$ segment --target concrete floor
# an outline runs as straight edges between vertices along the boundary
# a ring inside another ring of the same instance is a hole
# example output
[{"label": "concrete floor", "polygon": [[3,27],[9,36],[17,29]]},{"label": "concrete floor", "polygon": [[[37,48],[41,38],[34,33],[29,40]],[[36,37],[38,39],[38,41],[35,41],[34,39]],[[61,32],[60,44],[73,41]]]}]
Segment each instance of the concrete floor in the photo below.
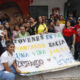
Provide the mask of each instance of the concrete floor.
[{"label": "concrete floor", "polygon": [[[16,80],[80,80],[80,66],[76,66],[76,67],[71,68],[59,71],[48,73],[42,74],[42,77],[39,75],[27,77],[25,76],[18,76],[17,75]],[[72,52],[74,56],[74,50],[72,48]]]},{"label": "concrete floor", "polygon": [[75,67],[71,68],[65,70],[54,72],[43,74],[41,78],[40,75],[32,76],[28,77],[24,76],[26,77],[18,76],[17,76],[16,80],[80,80],[80,66]]}]

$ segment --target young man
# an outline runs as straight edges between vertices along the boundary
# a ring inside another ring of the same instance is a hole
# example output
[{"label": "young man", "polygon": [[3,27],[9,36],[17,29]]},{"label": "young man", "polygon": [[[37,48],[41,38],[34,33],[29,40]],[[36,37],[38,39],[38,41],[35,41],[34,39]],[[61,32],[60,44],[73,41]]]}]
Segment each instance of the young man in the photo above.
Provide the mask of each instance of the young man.
[{"label": "young man", "polygon": [[26,30],[24,26],[21,26],[20,28],[20,32],[18,33],[17,38],[20,38],[25,37],[31,35],[27,32],[26,31]]}]

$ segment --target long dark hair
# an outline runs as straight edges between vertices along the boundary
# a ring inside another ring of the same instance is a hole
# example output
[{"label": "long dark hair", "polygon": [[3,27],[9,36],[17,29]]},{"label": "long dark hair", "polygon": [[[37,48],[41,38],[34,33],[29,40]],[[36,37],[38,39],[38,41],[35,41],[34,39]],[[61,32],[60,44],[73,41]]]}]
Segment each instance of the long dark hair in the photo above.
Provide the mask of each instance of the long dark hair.
[{"label": "long dark hair", "polygon": [[[36,33],[38,33],[38,28],[40,24],[39,19],[39,17],[43,18],[41,17],[43,16],[39,16],[37,20],[36,29]],[[43,24],[43,19],[42,22],[41,24]]]},{"label": "long dark hair", "polygon": [[51,22],[55,23],[51,20],[48,20],[48,32],[49,30],[53,30],[54,33],[55,31],[54,25],[50,26]]},{"label": "long dark hair", "polygon": [[6,49],[2,46],[1,41],[2,39],[0,37],[0,57],[2,54],[5,50]]},{"label": "long dark hair", "polygon": [[8,23],[9,24],[9,22],[5,22],[4,25],[4,30],[7,30],[8,35],[7,33],[9,39],[13,38],[12,37],[11,38],[12,34],[10,27],[10,24],[9,27],[10,28],[6,28],[5,24]]},{"label": "long dark hair", "polygon": [[14,45],[13,41],[6,41],[6,48],[2,47],[1,43],[0,46],[0,57],[2,55],[4,51],[8,50],[8,48],[12,43]]},{"label": "long dark hair", "polygon": [[67,28],[67,22],[69,22],[71,26],[71,24],[70,19],[69,21],[68,19],[65,23],[65,28]]}]

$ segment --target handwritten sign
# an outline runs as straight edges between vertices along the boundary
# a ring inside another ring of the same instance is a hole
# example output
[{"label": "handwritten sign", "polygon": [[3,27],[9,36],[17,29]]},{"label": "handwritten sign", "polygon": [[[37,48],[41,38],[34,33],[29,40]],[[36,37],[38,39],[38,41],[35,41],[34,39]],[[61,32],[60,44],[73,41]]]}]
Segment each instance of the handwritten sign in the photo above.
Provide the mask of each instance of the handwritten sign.
[{"label": "handwritten sign", "polygon": [[14,40],[15,46],[15,51],[17,63],[18,68],[24,73],[30,73],[37,72],[41,73],[46,72],[55,71],[57,70],[66,68],[75,66],[80,64],[80,63],[76,62],[73,57],[71,52],[68,47],[61,33],[48,33],[50,34],[36,35],[24,38],[21,38]]}]

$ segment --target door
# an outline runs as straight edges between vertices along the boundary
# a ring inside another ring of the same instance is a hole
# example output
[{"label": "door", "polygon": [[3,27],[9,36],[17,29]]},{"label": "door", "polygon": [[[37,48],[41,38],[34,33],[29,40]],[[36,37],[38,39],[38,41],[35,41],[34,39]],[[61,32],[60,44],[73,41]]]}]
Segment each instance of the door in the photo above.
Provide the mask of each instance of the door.
[{"label": "door", "polygon": [[48,6],[30,6],[29,9],[30,16],[36,18],[39,16],[47,16],[48,18]]}]

